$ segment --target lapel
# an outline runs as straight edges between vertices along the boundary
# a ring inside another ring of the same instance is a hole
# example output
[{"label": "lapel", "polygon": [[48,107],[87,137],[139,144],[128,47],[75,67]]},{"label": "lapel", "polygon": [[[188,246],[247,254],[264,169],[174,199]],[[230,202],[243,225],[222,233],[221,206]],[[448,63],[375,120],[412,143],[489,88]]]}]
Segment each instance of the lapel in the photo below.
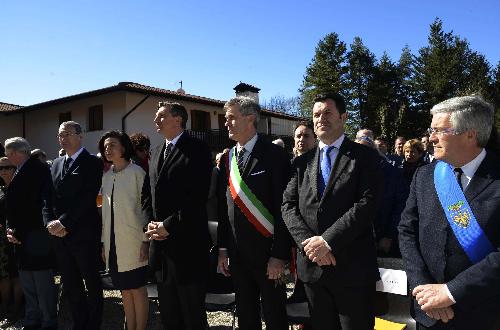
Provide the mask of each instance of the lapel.
[{"label": "lapel", "polygon": [[[62,180],[66,179],[80,164],[83,160],[88,154],[89,153],[85,150],[87,149],[83,149],[79,156],[74,160],[66,173],[63,173],[63,168],[61,168],[61,172],[63,176],[62,175]],[[66,159],[63,159],[62,166],[64,166],[64,160]]]},{"label": "lapel", "polygon": [[469,203],[483,191],[490,184],[494,181],[493,173],[497,172],[496,166],[499,166],[492,163],[492,159],[489,152],[487,153],[485,158],[478,168],[472,179],[469,184],[465,190],[464,194],[466,198]]},{"label": "lapel", "polygon": [[[332,189],[334,184],[345,169],[347,165],[351,159],[351,147],[350,143],[353,143],[345,137],[343,142],[340,148],[334,163],[329,179],[327,183],[322,198],[321,196],[320,204],[322,204],[325,197]],[[317,169],[319,166],[319,152],[318,154]],[[316,182],[317,185],[317,179]]]},{"label": "lapel", "polygon": [[[172,164],[176,158],[180,151],[178,150],[183,147],[182,146],[186,138],[186,132],[183,132],[182,134],[177,141],[175,145],[173,145],[172,149],[169,154],[165,160],[163,160],[163,163],[159,172],[159,176],[161,176]],[[159,152],[159,157],[163,157],[163,153],[165,149],[166,145],[166,142],[164,142],[160,154]]]},{"label": "lapel", "polygon": [[320,149],[317,145],[316,147],[316,151],[314,157],[313,156],[309,162],[308,167],[309,176],[310,178],[311,188],[317,200],[320,200],[320,196],[318,194],[318,183],[319,165],[320,153]]},{"label": "lapel", "polygon": [[9,185],[9,189],[14,189],[16,185],[16,183],[20,180],[19,176],[23,173],[31,166],[30,161],[31,163],[32,158],[28,158],[21,168],[14,176],[10,184]]},{"label": "lapel", "polygon": [[243,172],[242,178],[247,178],[250,173],[252,173],[253,170],[262,158],[263,151],[262,150],[262,143],[260,135],[259,137],[258,135],[257,140],[251,153],[249,154],[248,159],[245,165]]},{"label": "lapel", "polygon": [[62,180],[63,174],[63,169],[64,159],[63,157],[59,157],[56,161],[54,161],[53,167],[54,167],[52,171],[53,175],[53,179],[56,185]]}]

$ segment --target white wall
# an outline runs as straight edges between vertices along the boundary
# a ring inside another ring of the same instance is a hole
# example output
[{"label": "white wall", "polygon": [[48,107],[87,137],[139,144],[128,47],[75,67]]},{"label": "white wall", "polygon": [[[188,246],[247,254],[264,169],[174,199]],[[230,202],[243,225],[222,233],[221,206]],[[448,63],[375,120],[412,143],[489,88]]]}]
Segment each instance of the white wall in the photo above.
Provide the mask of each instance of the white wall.
[{"label": "white wall", "polygon": [[271,134],[276,135],[287,135],[292,136],[293,134],[293,129],[296,122],[295,120],[286,119],[282,118],[271,117]]},{"label": "white wall", "polygon": [[[111,93],[87,98],[32,111],[26,113],[26,137],[34,148],[39,148],[45,151],[49,159],[55,158],[60,148],[56,137],[59,123],[59,114],[71,111],[72,120],[79,122],[85,131],[83,144],[88,151],[94,154],[98,152],[98,141],[104,132],[113,129],[122,130],[122,117],[139,102],[144,98],[145,94],[133,92],[118,91]],[[155,96],[151,96],[126,118],[126,133],[142,132],[150,137],[152,145],[160,144],[163,139],[156,131],[153,121],[159,101],[177,101]],[[9,137],[22,136],[22,119],[21,114],[6,116],[0,115],[0,138],[2,142]],[[188,111],[187,129],[191,126],[190,110],[208,111],[210,115],[212,129],[219,129],[218,114],[224,114],[222,105],[217,106],[181,101]],[[103,104],[103,130],[88,132],[88,107]],[[279,135],[291,135],[295,121],[291,120],[271,117],[271,133]],[[259,124],[258,131],[267,134],[267,116],[263,116]]]},{"label": "white wall", "polygon": [[[91,97],[84,99],[32,111],[26,114],[26,137],[31,144],[33,148],[39,148],[45,151],[49,159],[55,158],[60,148],[56,135],[57,135],[59,123],[59,113],[71,112],[72,120],[81,124],[84,131],[83,146],[90,152],[94,154],[98,152],[98,142],[103,133],[107,130],[112,129],[120,129],[121,117],[121,113],[124,113],[125,105],[125,92],[115,92],[113,93]],[[88,132],[88,108],[92,106],[103,104],[103,130]]]},{"label": "white wall", "polygon": [[4,146],[5,139],[13,137],[22,137],[22,114],[18,113],[19,114],[14,114],[6,116],[7,115],[0,115],[0,141]]},{"label": "white wall", "polygon": [[[222,106],[203,105],[198,103],[174,100],[156,96],[151,96],[126,118],[126,133],[131,134],[137,132],[141,132],[149,136],[153,146],[162,142],[163,140],[162,136],[157,133],[153,121],[157,109],[158,101],[166,101],[179,102],[185,107],[188,113],[187,129],[191,129],[191,120],[190,111],[195,110],[206,111],[210,113],[211,127],[213,129],[218,129],[218,114],[224,114]],[[141,93],[127,92],[126,99],[127,109],[130,110],[139,102],[143,99],[145,95]]]}]

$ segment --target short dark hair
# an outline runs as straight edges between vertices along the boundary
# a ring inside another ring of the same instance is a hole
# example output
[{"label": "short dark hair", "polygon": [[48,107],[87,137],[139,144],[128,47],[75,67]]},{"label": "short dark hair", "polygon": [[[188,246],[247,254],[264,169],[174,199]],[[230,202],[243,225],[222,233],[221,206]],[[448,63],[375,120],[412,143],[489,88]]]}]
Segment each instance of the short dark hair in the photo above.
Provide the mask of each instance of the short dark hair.
[{"label": "short dark hair", "polygon": [[135,150],[140,149],[144,149],[149,150],[150,148],[150,140],[148,136],[144,134],[139,132],[140,133],[133,133],[130,137],[131,142],[134,149]]},{"label": "short dark hair", "polygon": [[384,141],[386,144],[387,142],[387,138],[384,136],[383,135],[375,137],[374,142],[375,140]]},{"label": "short dark hair", "polygon": [[334,92],[328,92],[324,93],[321,93],[316,95],[313,99],[314,103],[319,102],[324,102],[328,99],[334,101],[338,111],[340,115],[341,114],[346,112],[346,106],[344,98],[339,94]]},{"label": "short dark hair", "polygon": [[181,124],[182,128],[186,128],[187,121],[188,119],[188,115],[187,111],[185,107],[179,103],[173,102],[164,101],[160,101],[158,104],[158,110],[162,107],[168,108],[168,110],[173,117],[181,117]]},{"label": "short dark hair", "polygon": [[315,131],[314,133],[314,129],[313,122],[310,120],[304,120],[296,122],[296,124],[294,128],[293,134],[295,135],[295,131],[296,131],[298,127],[303,126],[304,126],[312,130],[314,136],[316,136]]},{"label": "short dark hair", "polygon": [[99,151],[101,154],[103,161],[107,163],[112,163],[107,160],[105,154],[104,141],[108,138],[116,138],[124,148],[124,151],[122,157],[128,161],[130,161],[135,154],[133,148],[130,138],[127,134],[117,130],[113,130],[105,133],[100,139],[98,145]]}]

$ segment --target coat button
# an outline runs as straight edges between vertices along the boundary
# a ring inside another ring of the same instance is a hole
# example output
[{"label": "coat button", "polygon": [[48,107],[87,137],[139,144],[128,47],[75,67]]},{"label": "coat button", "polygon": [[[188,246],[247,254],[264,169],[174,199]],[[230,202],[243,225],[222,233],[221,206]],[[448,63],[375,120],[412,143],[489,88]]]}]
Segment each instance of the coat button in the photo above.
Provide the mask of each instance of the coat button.
[{"label": "coat button", "polygon": [[318,207],[318,213],[322,213],[323,211],[324,210],[320,207],[319,209]]}]

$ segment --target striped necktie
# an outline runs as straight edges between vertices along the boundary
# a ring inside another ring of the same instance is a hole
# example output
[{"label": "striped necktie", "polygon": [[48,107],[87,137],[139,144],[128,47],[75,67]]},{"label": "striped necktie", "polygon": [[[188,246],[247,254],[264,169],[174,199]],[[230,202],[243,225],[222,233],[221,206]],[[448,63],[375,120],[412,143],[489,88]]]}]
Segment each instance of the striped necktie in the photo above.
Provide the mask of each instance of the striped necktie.
[{"label": "striped necktie", "polygon": [[246,150],[244,147],[240,149],[237,154],[237,162],[238,168],[241,174],[243,172],[245,161],[244,162],[244,157]]}]

